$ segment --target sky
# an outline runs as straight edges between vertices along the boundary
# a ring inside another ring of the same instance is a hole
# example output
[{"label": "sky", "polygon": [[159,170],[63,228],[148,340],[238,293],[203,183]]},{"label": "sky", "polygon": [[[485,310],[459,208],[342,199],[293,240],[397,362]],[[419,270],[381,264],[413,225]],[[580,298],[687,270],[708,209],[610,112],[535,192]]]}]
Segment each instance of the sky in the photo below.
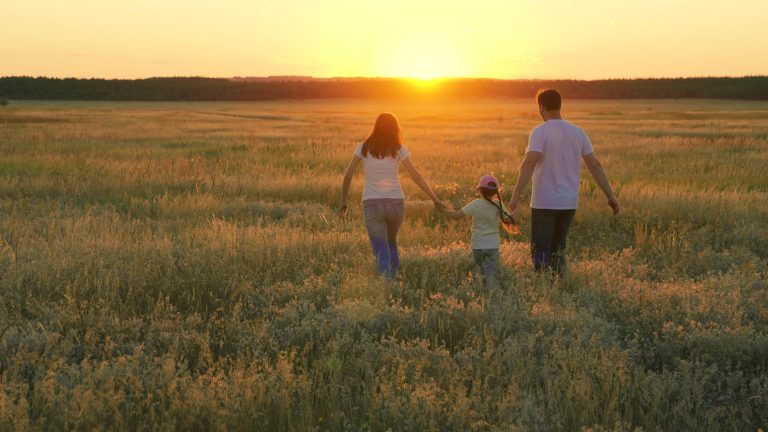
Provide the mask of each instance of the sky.
[{"label": "sky", "polygon": [[402,77],[421,78],[458,77],[574,79],[768,75],[768,0],[632,0],[474,0],[470,1],[404,0],[375,1],[353,0],[0,0],[0,76],[27,76],[125,78],[164,76],[208,76],[215,77],[292,75],[323,77]]}]

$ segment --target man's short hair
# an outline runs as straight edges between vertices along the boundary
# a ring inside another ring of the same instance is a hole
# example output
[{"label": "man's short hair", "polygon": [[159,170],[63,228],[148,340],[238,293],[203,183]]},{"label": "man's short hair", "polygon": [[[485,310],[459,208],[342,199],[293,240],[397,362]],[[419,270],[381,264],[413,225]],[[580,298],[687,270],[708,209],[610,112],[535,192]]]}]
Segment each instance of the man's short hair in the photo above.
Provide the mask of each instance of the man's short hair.
[{"label": "man's short hair", "polygon": [[561,109],[561,95],[556,90],[552,89],[540,89],[536,95],[536,99],[538,104],[543,106],[546,110],[551,111],[557,111]]}]

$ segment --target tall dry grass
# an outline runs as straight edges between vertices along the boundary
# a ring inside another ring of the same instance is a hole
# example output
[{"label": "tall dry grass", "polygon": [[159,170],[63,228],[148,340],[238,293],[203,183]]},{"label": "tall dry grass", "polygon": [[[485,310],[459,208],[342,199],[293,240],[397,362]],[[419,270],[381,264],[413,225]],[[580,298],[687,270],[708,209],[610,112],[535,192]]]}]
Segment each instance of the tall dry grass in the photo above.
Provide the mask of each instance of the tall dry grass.
[{"label": "tall dry grass", "polygon": [[[440,217],[412,182],[404,179],[408,213],[401,234],[402,272],[394,284],[376,278],[358,204],[345,222],[333,217],[342,173],[356,143],[365,137],[380,110],[399,115],[413,159],[443,198],[457,207],[471,198],[477,176],[494,172],[510,188],[525,150],[528,131],[538,122],[530,101],[492,101],[460,104],[316,101],[249,103],[16,103],[0,110],[0,430],[388,430],[756,430],[768,426],[768,289],[768,183],[764,174],[768,155],[768,105],[760,102],[679,101],[567,102],[565,116],[586,128],[622,202],[623,214],[614,219],[595,184],[585,176],[578,214],[569,239],[570,277],[555,282],[532,272],[525,235],[504,241],[499,289],[485,293],[470,272],[469,226]],[[361,195],[362,176],[353,182],[352,197]]]}]

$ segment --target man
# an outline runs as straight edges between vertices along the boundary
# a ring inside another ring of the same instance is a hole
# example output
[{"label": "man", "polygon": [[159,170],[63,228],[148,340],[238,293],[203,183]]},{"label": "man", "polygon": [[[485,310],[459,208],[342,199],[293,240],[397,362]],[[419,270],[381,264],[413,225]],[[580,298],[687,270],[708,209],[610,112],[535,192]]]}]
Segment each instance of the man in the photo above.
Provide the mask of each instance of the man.
[{"label": "man", "polygon": [[603,167],[594,154],[590,140],[582,129],[563,119],[561,115],[561,96],[555,89],[543,89],[536,94],[540,116],[545,121],[531,132],[528,146],[509,205],[514,215],[518,209],[523,191],[533,178],[531,204],[531,249],[534,266],[537,271],[552,270],[560,275],[566,270],[565,257],[566,238],[577,208],[580,178],[580,159],[583,159],[589,171],[607,198],[615,216],[620,210],[618,201],[612,191]]}]

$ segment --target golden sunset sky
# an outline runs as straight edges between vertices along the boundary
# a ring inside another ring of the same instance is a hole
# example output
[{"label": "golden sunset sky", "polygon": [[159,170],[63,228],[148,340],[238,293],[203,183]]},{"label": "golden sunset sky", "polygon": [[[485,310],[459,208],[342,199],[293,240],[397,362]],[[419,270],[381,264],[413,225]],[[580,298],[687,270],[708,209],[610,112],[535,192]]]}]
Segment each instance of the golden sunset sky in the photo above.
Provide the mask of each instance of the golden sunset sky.
[{"label": "golden sunset sky", "polygon": [[20,75],[66,77],[137,78],[157,76],[205,76],[218,77],[284,75],[339,76],[545,78],[599,79],[605,78],[768,75],[768,0],[646,0],[642,1],[574,0],[527,1],[503,0],[446,1],[392,0],[388,1],[340,0],[315,1],[297,0],[0,0],[2,35],[0,46],[0,76]]}]

